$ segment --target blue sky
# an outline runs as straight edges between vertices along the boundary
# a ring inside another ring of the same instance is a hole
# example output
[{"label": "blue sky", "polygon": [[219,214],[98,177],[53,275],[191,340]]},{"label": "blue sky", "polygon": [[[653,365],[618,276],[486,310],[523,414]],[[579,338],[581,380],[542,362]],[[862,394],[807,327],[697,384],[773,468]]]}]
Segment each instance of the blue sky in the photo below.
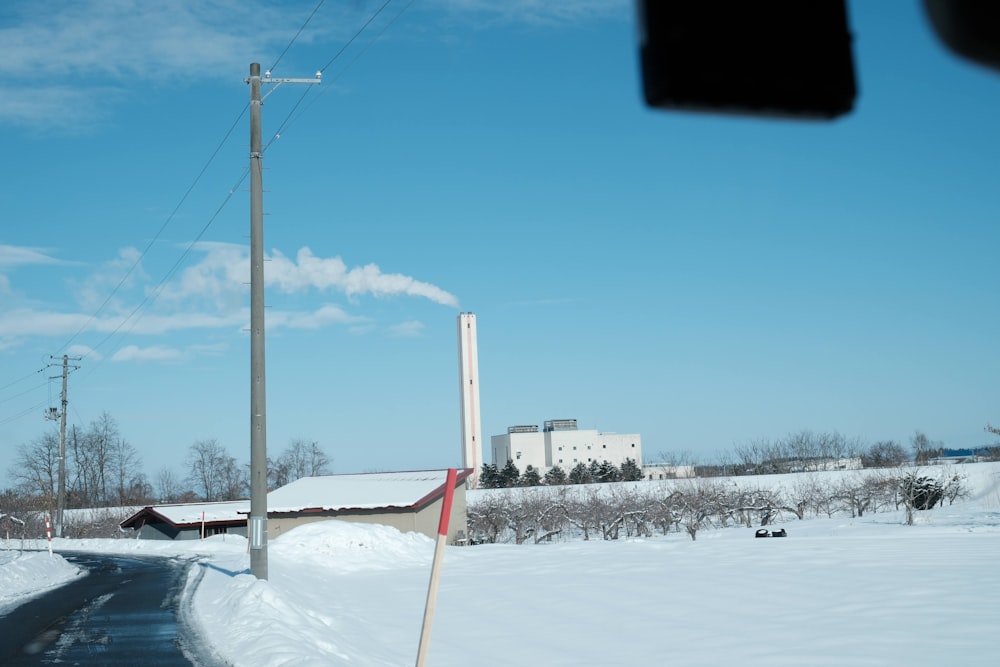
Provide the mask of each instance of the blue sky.
[{"label": "blue sky", "polygon": [[70,380],[69,422],[83,427],[107,411],[140,454],[148,476],[181,463],[193,441],[215,438],[240,460],[249,460],[248,215],[246,77],[252,61],[285,78],[325,73],[321,86],[279,86],[263,106],[267,273],[268,449],[276,455],[295,437],[318,441],[340,472],[444,467],[460,464],[456,317],[463,310],[478,315],[484,440],[514,424],[575,417],[583,427],[642,434],[646,460],[685,450],[706,461],[756,438],[778,438],[804,429],[907,444],[916,429],[955,448],[991,442],[982,426],[1000,420],[996,251],[1000,240],[1000,75],[951,56],[934,37],[918,3],[850,3],[859,96],[854,113],[828,124],[651,111],[642,105],[632,5],[621,1],[392,0],[341,55],[336,55],[384,2],[326,0],[283,56],[316,2],[119,2],[6,2],[0,12],[0,212],[0,444],[7,455],[55,426],[41,412],[59,401],[51,355],[83,356]]}]

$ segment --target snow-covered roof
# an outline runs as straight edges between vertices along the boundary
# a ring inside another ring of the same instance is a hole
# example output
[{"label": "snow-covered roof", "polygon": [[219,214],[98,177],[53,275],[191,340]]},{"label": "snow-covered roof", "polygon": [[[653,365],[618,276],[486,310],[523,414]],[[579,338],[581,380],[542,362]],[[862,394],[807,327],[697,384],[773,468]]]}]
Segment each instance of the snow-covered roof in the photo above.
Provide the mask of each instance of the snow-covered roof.
[{"label": "snow-covered roof", "polygon": [[246,518],[250,508],[250,500],[198,503],[165,504],[147,507],[120,524],[124,527],[139,527],[131,524],[139,522],[140,517],[149,514],[159,517],[176,526],[199,524],[203,521],[208,524],[219,522],[246,522]]},{"label": "snow-covered roof", "polygon": [[[432,501],[443,494],[448,470],[421,471],[351,474],[301,478],[268,494],[268,514],[310,510],[332,510],[398,508],[415,508]],[[458,470],[457,481],[462,483],[472,470]]]},{"label": "snow-covered roof", "polygon": [[[302,478],[269,493],[267,497],[268,514],[318,510],[418,508],[442,496],[448,470],[394,472],[336,475]],[[144,508],[120,524],[124,528],[137,528],[151,516],[177,526],[199,525],[204,520],[205,524],[246,522],[250,507],[250,500],[223,502],[155,505]],[[459,468],[455,483],[463,483],[472,470]]]}]

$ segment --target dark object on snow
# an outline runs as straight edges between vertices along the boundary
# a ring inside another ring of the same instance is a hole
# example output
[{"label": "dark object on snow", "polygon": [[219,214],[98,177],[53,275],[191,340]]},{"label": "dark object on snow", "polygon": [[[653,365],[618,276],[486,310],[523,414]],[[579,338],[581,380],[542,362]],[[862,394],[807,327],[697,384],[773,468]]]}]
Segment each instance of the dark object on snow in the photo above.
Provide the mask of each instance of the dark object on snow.
[{"label": "dark object on snow", "polygon": [[755,538],[782,537],[786,537],[787,535],[785,529],[778,529],[770,533],[766,528],[762,528],[757,530],[755,534]]},{"label": "dark object on snow", "polygon": [[901,479],[899,486],[904,502],[907,506],[917,510],[931,510],[942,498],[945,492],[942,484],[938,481],[926,476],[919,476],[909,473]]}]

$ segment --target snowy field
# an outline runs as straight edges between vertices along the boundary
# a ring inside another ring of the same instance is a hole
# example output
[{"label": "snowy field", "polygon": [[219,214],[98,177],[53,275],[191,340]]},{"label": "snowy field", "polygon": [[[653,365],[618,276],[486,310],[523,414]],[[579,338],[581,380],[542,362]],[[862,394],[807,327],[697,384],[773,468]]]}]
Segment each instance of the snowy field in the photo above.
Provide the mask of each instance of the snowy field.
[{"label": "snowy field", "polygon": [[[917,514],[917,525],[905,526],[903,511],[865,516],[784,521],[788,538],[754,539],[754,528],[703,529],[695,542],[682,533],[642,540],[447,547],[427,665],[438,667],[534,665],[559,666],[733,665],[742,667],[1000,665],[1000,464],[963,465],[972,492],[967,500]],[[15,605],[34,589],[77,575],[58,555],[59,549],[203,556],[189,577],[194,621],[221,657],[235,666],[262,667],[321,665],[404,666],[415,662],[434,544],[429,538],[384,527],[332,521],[301,527],[269,542],[270,581],[261,582],[249,575],[245,540],[229,536],[188,543],[123,540],[56,540],[56,555],[0,551],[0,611]]]}]

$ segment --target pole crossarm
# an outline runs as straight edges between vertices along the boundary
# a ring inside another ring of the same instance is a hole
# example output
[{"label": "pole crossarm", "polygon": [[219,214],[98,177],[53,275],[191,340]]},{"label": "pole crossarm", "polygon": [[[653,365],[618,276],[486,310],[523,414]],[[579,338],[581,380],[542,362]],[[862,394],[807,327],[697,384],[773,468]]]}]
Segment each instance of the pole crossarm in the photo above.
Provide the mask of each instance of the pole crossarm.
[{"label": "pole crossarm", "polygon": [[254,104],[261,105],[266,98],[277,89],[280,85],[285,83],[304,84],[321,84],[322,72],[317,71],[314,79],[300,78],[286,78],[270,77],[270,73],[266,72],[264,77],[256,76],[252,76],[244,79],[245,83],[250,84],[252,79],[256,78],[261,85],[272,84],[275,86],[260,99],[252,102]]}]

